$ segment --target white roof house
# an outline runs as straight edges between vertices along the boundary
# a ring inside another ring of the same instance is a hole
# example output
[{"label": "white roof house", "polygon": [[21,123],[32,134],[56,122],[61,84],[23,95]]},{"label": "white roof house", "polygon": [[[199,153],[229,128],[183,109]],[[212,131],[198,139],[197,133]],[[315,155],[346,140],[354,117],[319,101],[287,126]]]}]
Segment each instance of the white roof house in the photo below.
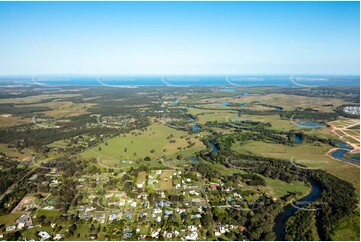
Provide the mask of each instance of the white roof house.
[{"label": "white roof house", "polygon": [[192,232],[192,233],[186,236],[185,237],[186,240],[197,240],[198,238],[198,233],[196,232]]},{"label": "white roof house", "polygon": [[52,239],[56,240],[59,240],[63,238],[65,236],[61,234],[56,234],[54,238]]},{"label": "white roof house", "polygon": [[40,231],[38,235],[43,239],[49,239],[51,237],[49,233],[45,231],[41,231],[41,233]]},{"label": "white roof house", "polygon": [[151,237],[155,238],[156,236],[157,238],[161,230],[159,227],[157,230],[152,232]]}]

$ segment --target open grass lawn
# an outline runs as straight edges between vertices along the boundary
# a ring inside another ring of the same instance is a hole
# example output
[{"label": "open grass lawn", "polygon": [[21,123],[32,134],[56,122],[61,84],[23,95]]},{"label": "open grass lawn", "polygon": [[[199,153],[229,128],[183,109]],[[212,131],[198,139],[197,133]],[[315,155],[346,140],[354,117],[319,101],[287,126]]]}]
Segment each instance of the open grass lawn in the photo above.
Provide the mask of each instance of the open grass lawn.
[{"label": "open grass lawn", "polygon": [[16,219],[18,219],[21,215],[25,214],[21,212],[17,212],[15,213],[11,213],[6,215],[0,216],[0,224],[5,224],[5,226],[9,226],[15,224]]},{"label": "open grass lawn", "polygon": [[259,175],[264,178],[266,182],[268,193],[275,197],[279,199],[285,195],[289,192],[294,192],[301,193],[300,197],[303,197],[307,195],[311,190],[311,188],[305,185],[305,183],[300,181],[296,181],[291,183],[289,183],[279,180],[266,177]]},{"label": "open grass lawn", "polygon": [[[188,113],[193,115],[197,117],[200,124],[204,124],[209,121],[213,121],[226,122],[226,120],[227,116],[231,114],[236,115],[237,113],[236,111],[224,110],[205,110],[193,108],[188,108]],[[218,106],[222,107],[221,105]]]},{"label": "open grass lawn", "polygon": [[30,228],[32,229],[27,229],[22,231],[22,233],[23,237],[27,238],[29,240],[31,239],[38,240],[38,235],[36,233],[36,229],[34,228]]},{"label": "open grass lawn", "polygon": [[243,115],[242,114],[241,119],[251,120],[253,121],[267,123],[271,123],[272,126],[271,127],[272,129],[281,130],[290,130],[292,129],[297,130],[304,129],[294,124],[289,120],[287,119],[281,119],[279,115]]},{"label": "open grass lawn", "polygon": [[172,189],[172,180],[171,176],[173,176],[174,171],[172,170],[163,170],[162,174],[159,177],[159,189],[162,190],[168,190]]},{"label": "open grass lawn", "polygon": [[261,154],[267,157],[279,158],[291,161],[291,158],[294,157],[293,162],[297,164],[303,164],[311,168],[322,169],[339,178],[347,181],[353,184],[359,197],[360,181],[359,168],[346,164],[346,163],[334,160],[324,154],[330,150],[331,146],[320,144],[319,146],[307,144],[303,144],[292,146],[277,144],[272,144],[255,141],[251,141],[241,146],[237,143],[231,147],[232,149],[241,153],[246,153]]},{"label": "open grass lawn", "polygon": [[360,241],[360,216],[359,212],[354,212],[352,215],[340,221],[336,227],[333,232],[332,239],[337,241],[341,240],[348,241]]},{"label": "open grass lawn", "polygon": [[56,141],[55,141],[47,146],[51,147],[67,147],[67,146],[69,143],[65,140],[58,140]]},{"label": "open grass lawn", "polygon": [[219,171],[221,175],[226,176],[232,176],[234,174],[245,174],[246,172],[242,170],[235,168],[228,168],[221,164],[217,163],[213,163],[203,160],[202,159],[201,163],[207,166],[209,166],[213,169]]},{"label": "open grass lawn", "polygon": [[63,214],[62,211],[57,210],[53,209],[55,210],[50,210],[38,209],[37,214],[37,216],[40,216],[45,215],[47,217],[59,217]]},{"label": "open grass lawn", "polygon": [[141,183],[145,181],[146,179],[146,175],[148,174],[144,171],[142,171],[138,173],[137,179],[137,183]]},{"label": "open grass lawn", "polygon": [[[204,149],[205,147],[202,142],[195,138],[195,135],[190,135],[186,132],[170,128],[161,123],[155,123],[147,128],[147,131],[143,132],[138,131],[139,135],[130,134],[126,134],[126,136],[121,136],[113,138],[107,141],[108,145],[104,143],[97,146],[80,154],[80,156],[84,158],[99,158],[107,160],[142,160],[148,155],[152,161],[161,158],[164,154],[167,158],[174,157],[178,154],[182,154],[189,152],[192,154],[197,151]],[[191,141],[196,143],[192,148],[186,148],[188,144],[185,138],[187,137],[191,137]],[[167,139],[167,138],[171,133],[174,137]],[[170,140],[175,140],[175,143],[171,143]],[[183,149],[179,151],[178,146]],[[98,150],[100,146],[102,150]],[[185,136],[182,139],[181,136]]]}]

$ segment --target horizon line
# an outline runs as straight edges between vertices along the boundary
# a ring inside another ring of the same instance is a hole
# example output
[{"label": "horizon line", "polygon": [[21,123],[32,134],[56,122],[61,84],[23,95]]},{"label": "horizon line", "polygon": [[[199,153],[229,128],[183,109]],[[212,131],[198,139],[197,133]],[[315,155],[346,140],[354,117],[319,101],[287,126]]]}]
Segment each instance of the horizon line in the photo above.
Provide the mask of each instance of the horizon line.
[{"label": "horizon line", "polygon": [[271,76],[278,75],[282,76],[303,75],[311,75],[334,76],[360,76],[360,73],[268,73],[264,74],[250,73],[206,73],[190,74],[186,73],[182,74],[176,73],[156,73],[158,74],[151,73],[147,74],[135,73],[128,74],[123,73],[111,74],[112,73],[102,74],[87,74],[65,73],[56,73],[50,74],[43,73],[41,74],[0,74],[0,77],[16,77],[16,76],[20,77],[43,76],[235,76],[233,75],[248,76],[250,75],[255,76]]}]

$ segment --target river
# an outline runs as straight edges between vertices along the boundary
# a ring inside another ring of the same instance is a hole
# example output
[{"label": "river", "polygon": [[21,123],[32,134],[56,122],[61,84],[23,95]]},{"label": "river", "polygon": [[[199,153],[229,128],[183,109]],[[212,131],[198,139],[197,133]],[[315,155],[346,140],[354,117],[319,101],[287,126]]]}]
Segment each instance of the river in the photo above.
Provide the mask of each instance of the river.
[{"label": "river", "polygon": [[213,139],[209,141],[209,143],[212,149],[212,153],[214,153],[218,152],[219,148],[215,143],[215,139]]},{"label": "river", "polygon": [[339,160],[353,164],[358,165],[360,165],[360,158],[358,157],[348,157],[344,156],[350,151],[353,150],[353,147],[341,141],[337,141],[336,144],[336,145],[341,148],[334,150],[331,154],[331,156]]},{"label": "river", "polygon": [[[287,204],[283,209],[282,213],[279,214],[275,219],[275,224],[273,228],[274,233],[275,232],[277,241],[285,241],[285,225],[288,219],[294,215],[297,210],[298,209],[290,204]],[[310,193],[306,196],[299,200],[297,201],[301,202],[305,201],[310,202],[312,202],[316,200],[321,195],[322,191],[321,187],[317,183],[313,182],[310,182],[312,186],[312,189]],[[299,204],[297,206],[301,207]]]}]

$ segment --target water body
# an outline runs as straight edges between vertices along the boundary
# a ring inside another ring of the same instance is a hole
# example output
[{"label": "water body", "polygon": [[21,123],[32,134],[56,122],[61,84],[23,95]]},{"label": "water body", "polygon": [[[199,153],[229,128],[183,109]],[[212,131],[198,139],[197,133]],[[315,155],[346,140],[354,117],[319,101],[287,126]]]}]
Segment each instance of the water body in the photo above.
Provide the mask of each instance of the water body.
[{"label": "water body", "polygon": [[224,88],[226,89],[221,89],[222,92],[226,92],[231,93],[236,92],[236,90],[232,88]]},{"label": "water body", "polygon": [[331,155],[332,157],[342,161],[358,165],[360,164],[360,158],[359,154],[358,157],[356,154],[349,157],[344,156],[350,151],[353,150],[353,147],[344,142],[340,140],[336,140],[335,143],[341,149],[337,149],[331,153]]},{"label": "water body", "polygon": [[[32,76],[0,76],[0,85],[11,85],[8,83],[19,84],[48,85],[45,87],[64,86],[176,86],[184,87],[191,86],[227,86],[231,85],[252,86],[297,86],[291,79],[289,75],[259,75],[257,76],[241,75],[234,76],[235,78],[218,75],[186,76],[185,75],[173,76],[140,75],[128,76],[97,76],[87,75],[83,76],[79,75],[55,75],[47,76],[38,76],[34,77],[35,83]],[[327,76],[314,75],[310,76],[303,76],[303,80],[297,80],[297,83],[301,84],[320,86],[340,85],[345,86],[345,85],[360,86],[359,77],[357,76]]]},{"label": "water body", "polygon": [[345,157],[345,153],[346,155],[348,152],[348,150],[342,149],[337,149],[331,153],[331,156],[339,160],[350,163],[358,165],[360,165],[360,159],[359,155],[358,157],[353,156],[349,157]]},{"label": "water body", "polygon": [[180,109],[178,110],[182,113],[185,113],[187,111],[184,109]]},{"label": "water body", "polygon": [[276,110],[279,111],[283,111],[283,108],[281,107],[276,107]]},{"label": "water body", "polygon": [[193,125],[192,128],[193,131],[197,131],[201,130],[201,127],[198,125]]},{"label": "water body", "polygon": [[346,143],[343,142],[339,140],[335,142],[337,146],[343,149],[349,150],[353,150],[353,147],[352,147]]},{"label": "water body", "polygon": [[[294,215],[298,209],[290,204],[286,206],[283,209],[282,213],[278,215],[275,219],[275,224],[273,228],[274,233],[275,232],[277,241],[285,241],[285,225],[288,219]],[[320,186],[320,185],[315,182],[311,181],[313,182],[310,182],[312,186],[312,189],[310,193],[306,196],[298,201],[303,202],[312,202],[314,201],[321,196],[322,190]],[[302,205],[297,204],[298,207],[302,207]]]},{"label": "water body", "polygon": [[39,90],[44,90],[47,91],[45,90],[54,91],[62,90],[62,88],[57,88],[53,87],[55,88],[39,88]]},{"label": "water body", "polygon": [[309,127],[316,128],[323,127],[322,125],[318,123],[308,122],[301,122],[297,124],[306,128]]},{"label": "water body", "polygon": [[231,104],[228,102],[224,102],[220,105],[225,106],[229,106]]},{"label": "water body", "polygon": [[238,106],[242,107],[248,107],[250,105],[247,103],[243,103]]},{"label": "water body", "polygon": [[215,140],[213,139],[209,141],[209,143],[212,149],[212,153],[215,153],[219,151],[219,147],[215,144]]},{"label": "water body", "polygon": [[200,164],[201,162],[196,158],[198,157],[192,156],[188,158],[188,162],[189,161],[196,164]]},{"label": "water body", "polygon": [[186,116],[189,117],[193,122],[197,121],[197,119],[191,115],[190,114]]},{"label": "water body", "polygon": [[296,135],[294,141],[297,145],[299,143],[302,142],[302,136],[298,135]]}]

